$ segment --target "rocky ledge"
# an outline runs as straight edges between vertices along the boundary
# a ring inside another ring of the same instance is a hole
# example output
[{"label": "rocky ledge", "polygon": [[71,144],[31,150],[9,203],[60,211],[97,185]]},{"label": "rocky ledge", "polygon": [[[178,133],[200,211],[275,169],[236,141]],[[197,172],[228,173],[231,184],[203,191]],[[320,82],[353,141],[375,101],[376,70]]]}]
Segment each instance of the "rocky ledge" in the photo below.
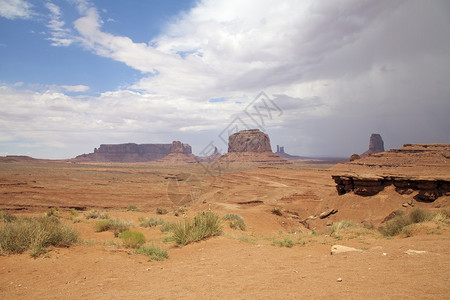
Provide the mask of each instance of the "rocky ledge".
[{"label": "rocky ledge", "polygon": [[442,196],[450,196],[450,144],[405,144],[402,148],[369,155],[368,157],[355,160],[345,164],[339,164],[332,168],[333,173],[332,177],[336,184],[336,188],[339,195],[345,194],[351,192],[364,196],[372,196],[383,190],[387,186],[393,185],[398,193],[403,194],[410,194],[417,193],[414,198],[424,201],[433,201]]},{"label": "rocky ledge", "polygon": [[332,175],[339,195],[345,194],[353,191],[355,194],[363,196],[371,196],[376,194],[383,190],[387,186],[394,185],[397,193],[404,194],[412,194],[413,192],[418,191],[416,198],[423,201],[433,201],[442,195],[450,196],[450,180],[436,177],[434,178],[399,176],[362,176],[353,174],[345,174],[343,175]]}]

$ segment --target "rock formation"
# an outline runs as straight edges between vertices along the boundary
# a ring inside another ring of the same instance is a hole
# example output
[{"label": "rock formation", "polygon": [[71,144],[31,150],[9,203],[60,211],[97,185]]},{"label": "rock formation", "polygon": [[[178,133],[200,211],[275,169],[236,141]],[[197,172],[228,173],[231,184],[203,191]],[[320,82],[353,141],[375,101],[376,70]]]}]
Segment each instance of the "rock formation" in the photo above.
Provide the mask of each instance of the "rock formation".
[{"label": "rock formation", "polygon": [[173,141],[172,144],[171,149],[171,153],[159,160],[157,161],[159,162],[169,164],[177,164],[192,163],[196,163],[195,157],[192,153],[192,151],[191,146],[187,144],[183,144],[179,141]]},{"label": "rock formation", "polygon": [[269,136],[257,129],[253,129],[249,130],[243,130],[233,134],[229,138],[228,149],[228,153],[221,157],[218,161],[220,164],[239,163],[245,163],[267,165],[278,165],[289,164],[288,161],[280,157],[272,152],[270,142]]},{"label": "rock formation", "polygon": [[384,152],[384,143],[380,134],[377,134],[373,133],[370,137],[369,149],[362,154],[361,153],[361,157],[365,157],[371,154],[382,152]]},{"label": "rock formation", "polygon": [[450,195],[450,174],[449,170],[450,144],[406,144],[401,148],[379,153],[344,164],[340,164],[332,168],[333,173],[332,177],[336,183],[336,187],[339,195],[351,192],[364,196],[369,196],[374,195],[383,190],[386,186],[393,185],[398,193],[403,194],[411,194],[415,199],[425,201],[433,201],[443,195]]},{"label": "rock formation", "polygon": [[250,130],[243,130],[233,134],[234,135],[229,136],[228,153],[235,152],[272,152],[270,142],[269,136],[257,129],[252,129]]},{"label": "rock formation", "polygon": [[349,159],[350,162],[361,158],[360,155],[356,154],[352,154]]},{"label": "rock formation", "polygon": [[286,147],[277,145],[277,151],[274,153],[276,154],[282,158],[289,160],[298,160],[302,158],[299,156],[291,155],[285,152],[285,148]]},{"label": "rock formation", "polygon": [[164,158],[171,153],[175,153],[192,154],[191,146],[187,144],[183,144],[180,142],[176,141],[171,144],[137,144],[133,143],[121,144],[102,144],[99,148],[95,148],[93,153],[80,155],[72,160],[79,162],[144,162],[153,161]]}]

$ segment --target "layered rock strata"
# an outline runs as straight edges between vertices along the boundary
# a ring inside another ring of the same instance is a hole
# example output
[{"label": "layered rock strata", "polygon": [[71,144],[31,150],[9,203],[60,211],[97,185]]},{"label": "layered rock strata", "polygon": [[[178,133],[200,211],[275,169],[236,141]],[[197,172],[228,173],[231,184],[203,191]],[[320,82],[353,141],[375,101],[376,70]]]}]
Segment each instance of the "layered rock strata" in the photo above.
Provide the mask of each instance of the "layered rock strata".
[{"label": "layered rock strata", "polygon": [[372,196],[383,190],[386,186],[393,185],[398,193],[403,194],[409,194],[418,193],[413,197],[423,201],[433,201],[442,196],[450,196],[450,144],[405,144],[403,148],[390,150],[390,151],[379,153],[344,164],[340,164],[332,168],[334,174],[332,176],[336,184],[336,188],[339,195],[351,192],[364,196]]}]

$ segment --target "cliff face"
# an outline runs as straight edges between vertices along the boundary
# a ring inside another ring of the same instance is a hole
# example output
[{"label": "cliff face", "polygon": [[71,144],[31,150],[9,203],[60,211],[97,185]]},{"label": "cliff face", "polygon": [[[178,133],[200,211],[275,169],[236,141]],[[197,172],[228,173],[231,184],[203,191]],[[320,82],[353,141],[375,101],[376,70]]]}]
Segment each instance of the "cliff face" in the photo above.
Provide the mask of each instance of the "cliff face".
[{"label": "cliff face", "polygon": [[178,141],[175,141],[171,144],[137,144],[133,143],[119,144],[101,144],[99,148],[94,148],[94,153],[79,155],[73,160],[83,162],[142,162],[153,161],[161,159],[172,153],[178,153],[191,154],[192,152],[191,146],[182,143]]},{"label": "cliff face", "polygon": [[364,196],[371,196],[378,193],[388,186],[392,185],[398,193],[410,195],[415,199],[423,201],[433,201],[443,195],[450,196],[450,176],[449,172],[450,144],[406,144],[401,148],[379,153],[344,164],[339,164],[332,168],[333,173],[332,177],[336,183],[336,189],[340,195],[351,192]]}]

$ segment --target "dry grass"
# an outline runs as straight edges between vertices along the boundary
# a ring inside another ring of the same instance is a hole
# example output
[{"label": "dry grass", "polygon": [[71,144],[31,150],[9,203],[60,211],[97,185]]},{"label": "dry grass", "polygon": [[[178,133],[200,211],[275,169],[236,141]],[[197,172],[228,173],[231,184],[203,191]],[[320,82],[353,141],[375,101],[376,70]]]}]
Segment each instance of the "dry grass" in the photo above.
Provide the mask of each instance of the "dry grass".
[{"label": "dry grass", "polygon": [[31,256],[36,257],[48,251],[49,246],[61,247],[62,246],[68,246],[78,241],[79,236],[77,232],[68,225],[63,223],[56,216],[49,216],[51,217],[35,218],[21,217],[5,224],[5,226],[0,227],[0,253],[5,254],[22,253],[28,250]]},{"label": "dry grass", "polygon": [[183,246],[193,242],[195,242],[214,236],[222,234],[222,223],[220,217],[216,214],[210,211],[198,213],[193,219],[185,219],[184,222],[179,222],[174,224],[172,230],[171,228],[172,235],[171,239],[179,246]]}]

